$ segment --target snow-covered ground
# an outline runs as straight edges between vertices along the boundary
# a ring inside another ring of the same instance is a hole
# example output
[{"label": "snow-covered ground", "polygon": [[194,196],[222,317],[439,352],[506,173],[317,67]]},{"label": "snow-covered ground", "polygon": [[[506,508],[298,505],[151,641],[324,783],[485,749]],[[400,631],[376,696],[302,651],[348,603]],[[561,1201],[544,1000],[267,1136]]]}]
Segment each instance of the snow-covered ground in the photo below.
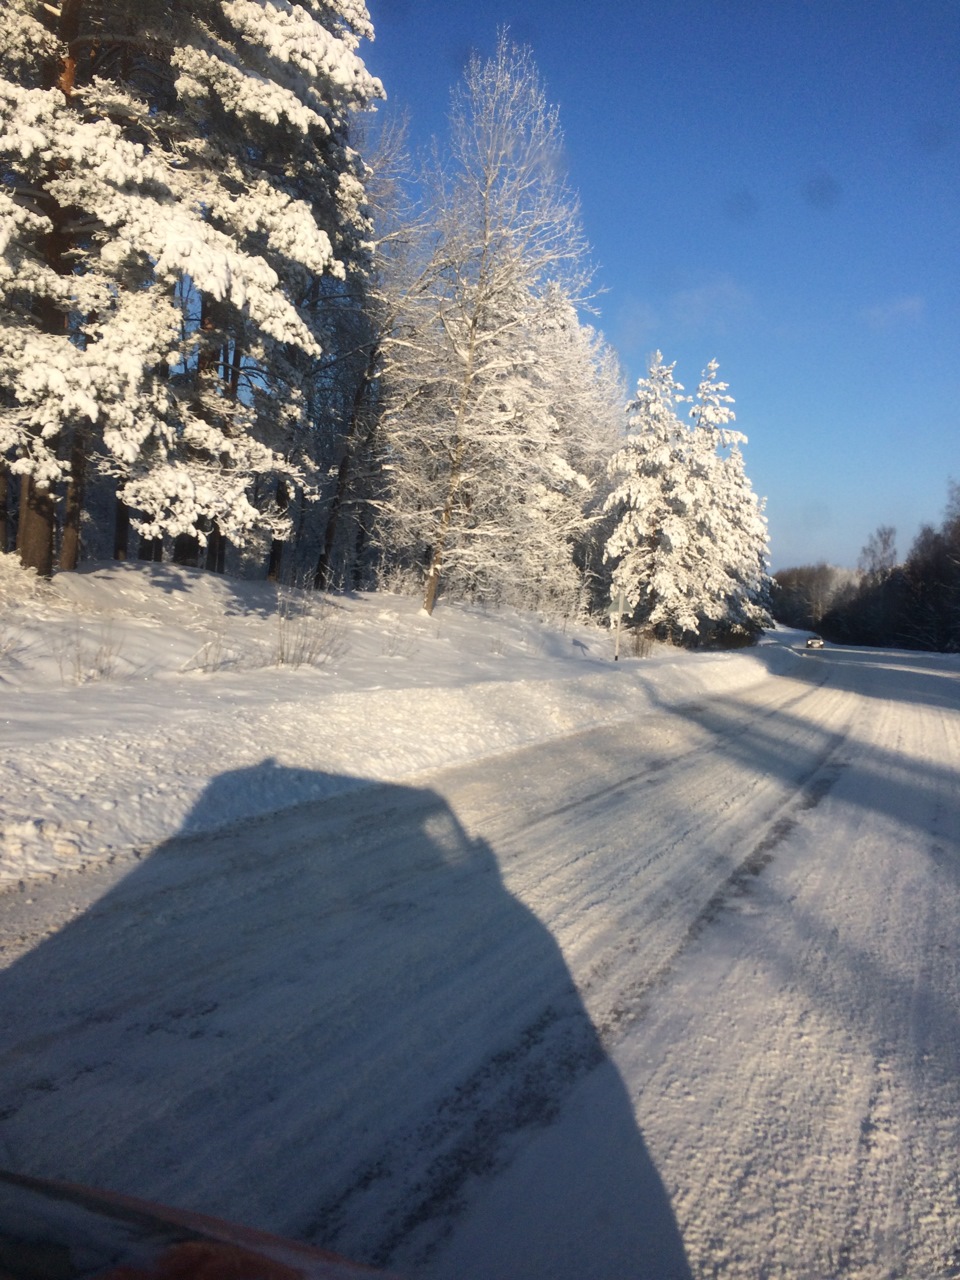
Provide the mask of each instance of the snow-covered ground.
[{"label": "snow-covered ground", "polygon": [[[443,606],[426,620],[411,601],[386,596],[329,599],[305,633],[290,600],[281,624],[271,590],[164,567],[114,566],[54,582],[60,597],[8,605],[2,695],[6,893],[0,897],[0,1161],[21,1172],[69,1178],[228,1217],[323,1244],[421,1280],[824,1279],[943,1280],[960,1275],[960,658],[832,649],[803,655],[798,636],[781,632],[747,654],[693,655],[664,651],[614,664],[608,632]],[[294,641],[309,665],[275,665]]]},{"label": "snow-covered ground", "polygon": [[[615,667],[610,631],[576,625],[562,629],[537,618],[442,604],[429,619],[409,596],[371,595],[321,597],[223,577],[168,565],[112,564],[55,578],[52,587],[25,601],[20,585],[0,592],[0,886],[145,850],[180,831],[210,831],[252,816],[319,799],[370,780],[406,781],[427,770],[475,759],[600,724],[633,719],[664,701],[754,684],[764,672],[753,657],[661,653],[638,664],[627,657]],[[230,785],[223,777],[264,765]]]}]

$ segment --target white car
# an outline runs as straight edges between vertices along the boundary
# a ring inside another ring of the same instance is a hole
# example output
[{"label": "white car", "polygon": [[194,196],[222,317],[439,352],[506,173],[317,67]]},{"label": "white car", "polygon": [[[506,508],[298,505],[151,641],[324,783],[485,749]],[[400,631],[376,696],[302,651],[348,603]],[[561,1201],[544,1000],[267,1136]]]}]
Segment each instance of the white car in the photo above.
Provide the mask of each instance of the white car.
[{"label": "white car", "polygon": [[811,649],[822,649],[824,646],[824,640],[820,637],[815,635],[810,637],[806,641],[806,648]]}]

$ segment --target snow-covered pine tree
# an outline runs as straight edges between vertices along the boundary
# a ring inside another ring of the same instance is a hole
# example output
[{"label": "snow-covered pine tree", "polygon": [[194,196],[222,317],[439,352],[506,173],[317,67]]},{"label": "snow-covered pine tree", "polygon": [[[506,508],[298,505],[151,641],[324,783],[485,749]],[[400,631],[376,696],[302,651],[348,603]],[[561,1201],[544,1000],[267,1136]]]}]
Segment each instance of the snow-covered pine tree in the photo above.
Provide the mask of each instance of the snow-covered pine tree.
[{"label": "snow-covered pine tree", "polygon": [[[622,591],[632,619],[679,642],[685,637],[753,637],[768,621],[767,531],[763,511],[746,476],[740,446],[747,438],[729,425],[735,420],[727,385],[718,380],[715,360],[704,371],[695,397],[687,398],[658,351],[628,410],[628,436],[625,445],[609,462],[616,485],[605,505],[619,520],[606,545],[606,557],[614,563],[610,594],[615,601]],[[679,419],[676,408],[691,399],[692,429]]]},{"label": "snow-covered pine tree", "polygon": [[452,105],[450,163],[438,163],[432,214],[417,270],[408,269],[395,329],[384,346],[388,402],[382,425],[391,485],[384,507],[383,536],[394,557],[425,570],[424,608],[432,611],[441,579],[458,594],[530,601],[551,561],[551,590],[567,596],[576,577],[570,550],[583,512],[570,498],[590,493],[582,472],[566,455],[559,385],[550,386],[541,360],[558,339],[545,319],[548,293],[556,287],[573,304],[582,297],[587,276],[576,202],[556,168],[562,140],[556,111],[549,107],[529,52],[511,46],[504,35],[490,61],[473,60]]},{"label": "snow-covered pine tree", "polygon": [[57,487],[86,460],[115,473],[141,532],[205,538],[212,528],[241,541],[258,525],[283,525],[282,513],[260,513],[250,499],[255,476],[300,477],[294,442],[305,420],[303,378],[320,349],[314,315],[324,275],[342,275],[362,254],[366,232],[362,165],[348,144],[348,115],[383,92],[355,53],[361,37],[373,35],[359,0],[146,0],[134,10],[120,0],[65,0],[61,8],[11,0],[0,33],[0,268],[0,453],[22,481],[18,542],[24,562],[49,573]]},{"label": "snow-covered pine tree", "polygon": [[618,436],[624,394],[617,361],[599,334],[579,319],[575,308],[559,286],[550,285],[541,301],[531,336],[531,357],[516,384],[516,433],[525,443],[520,471],[512,477],[514,490],[504,504],[514,511],[518,522],[497,561],[503,569],[512,566],[503,581],[503,593],[512,603],[532,605],[559,616],[570,616],[584,608],[588,595],[585,572],[589,559],[588,544],[597,515],[597,493],[604,479],[607,460]]},{"label": "snow-covered pine tree", "polygon": [[[575,553],[589,526],[588,507],[601,462],[600,432],[604,419],[591,340],[559,288],[551,287],[543,298],[520,294],[509,309],[509,336],[488,346],[490,377],[477,390],[477,413],[483,415],[483,440],[475,439],[462,491],[469,507],[461,526],[461,539],[449,561],[448,587],[464,594],[521,607],[543,609],[556,616],[571,616],[583,607],[583,581]],[[522,328],[517,320],[526,310],[528,320]]]},{"label": "snow-covered pine tree", "polygon": [[728,640],[733,637],[753,638],[771,621],[769,614],[770,579],[767,568],[769,538],[762,502],[757,499],[746,473],[741,447],[748,438],[730,425],[736,420],[728,384],[718,379],[718,362],[712,359],[703,373],[689,414],[694,426],[688,464],[688,483],[696,488],[697,497],[693,506],[700,582],[700,635],[713,634]]},{"label": "snow-covered pine tree", "polygon": [[626,611],[635,623],[663,631],[676,638],[698,629],[699,592],[696,576],[690,572],[697,559],[690,546],[694,538],[693,507],[697,494],[689,485],[687,472],[690,430],[678,415],[678,407],[687,400],[674,376],[675,364],[665,365],[661,351],[654,353],[646,377],[639,380],[636,395],[627,407],[627,438],[608,464],[614,486],[604,505],[618,520],[605,548],[605,558],[614,564],[611,575],[611,600],[623,596]]}]

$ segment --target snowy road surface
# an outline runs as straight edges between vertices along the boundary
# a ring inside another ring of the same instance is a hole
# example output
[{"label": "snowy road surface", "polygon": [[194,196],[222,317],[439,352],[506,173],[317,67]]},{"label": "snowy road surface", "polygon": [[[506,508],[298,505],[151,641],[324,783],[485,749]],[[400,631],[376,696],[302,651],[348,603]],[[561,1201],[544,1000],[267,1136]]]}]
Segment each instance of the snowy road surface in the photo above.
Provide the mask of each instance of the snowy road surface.
[{"label": "snowy road surface", "polygon": [[[632,1280],[639,1277],[940,1278],[960,1276],[960,688],[956,665],[923,655],[828,650],[732,698],[713,698],[438,773],[418,788],[378,784],[212,837],[172,839],[124,876],[109,868],[4,900],[3,928],[17,955],[0,977],[0,1159],[16,1171],[80,1180],[298,1235],[425,1280]],[[200,807],[241,780],[214,780]]]}]

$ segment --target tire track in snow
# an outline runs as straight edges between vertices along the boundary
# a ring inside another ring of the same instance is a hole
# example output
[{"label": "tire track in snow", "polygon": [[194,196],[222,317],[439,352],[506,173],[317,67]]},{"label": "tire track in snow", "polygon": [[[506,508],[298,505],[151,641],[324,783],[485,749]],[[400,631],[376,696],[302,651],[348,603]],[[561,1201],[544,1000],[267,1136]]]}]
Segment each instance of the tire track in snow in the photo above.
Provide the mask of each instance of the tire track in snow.
[{"label": "tire track in snow", "polygon": [[[334,1237],[354,1253],[388,1260],[430,1256],[487,1187],[510,1182],[513,1157],[546,1133],[562,1133],[568,1103],[609,1047],[616,1053],[656,1166],[671,1192],[696,1276],[832,1275],[844,1243],[849,1275],[881,1280],[877,1227],[889,1217],[891,1177],[874,1137],[887,1131],[899,1139],[897,1174],[926,1224],[912,1229],[909,1278],[951,1275],[943,1242],[952,1226],[949,1158],[960,1147],[949,1021],[937,992],[957,993],[955,938],[945,923],[957,895],[957,796],[934,766],[956,721],[924,719],[900,741],[856,693],[832,686],[823,664],[821,687],[787,681],[738,700],[687,705],[656,726],[617,726],[420,780],[432,791],[383,787],[205,841],[181,842],[85,922],[74,952],[46,971],[31,1017],[48,1038],[29,1042],[50,1057],[23,1081],[23,1125],[9,1130],[37,1159],[132,1180],[154,1198],[201,1197],[208,1207],[279,1229]],[[81,1022],[95,1010],[122,1010],[112,1023]],[[927,897],[933,875],[943,877],[942,902]],[[536,1214],[537,1182],[519,1189]],[[566,1017],[581,998],[590,1019]],[[252,1168],[272,1170],[262,1186],[249,1176]],[[891,796],[915,807],[892,816]],[[886,1005],[906,1015],[896,1033]],[[911,892],[925,910],[907,912]]]},{"label": "tire track in snow", "polygon": [[[537,1081],[534,1094],[541,1123],[559,1113],[564,1096],[603,1059],[596,1045],[590,1052],[562,1051],[554,1055],[562,1067],[549,1074],[542,1064],[533,1071],[529,1050],[541,1050],[544,1037],[559,1019],[548,1009],[516,1040],[514,1049],[493,1057],[461,1090],[438,1105],[439,1120],[421,1135],[421,1147],[437,1152],[419,1186],[419,1203],[411,1203],[373,1255],[379,1263],[395,1262],[393,1251],[409,1232],[429,1221],[458,1211],[464,1184],[479,1174],[489,1178],[500,1172],[511,1134],[521,1132],[530,1119],[530,1097],[514,1078],[498,1104],[494,1100],[504,1083],[496,1083],[507,1064],[528,1063],[519,1079]],[[600,1045],[609,1050],[642,1015],[647,998],[668,980],[672,966],[728,900],[771,859],[770,851],[797,824],[797,815],[816,806],[833,786],[844,765],[837,758],[846,740],[846,731],[833,733],[824,747],[821,733],[815,733],[816,751],[790,789],[788,799],[777,803],[766,833],[734,867],[696,915],[681,901],[675,943],[636,981],[624,980],[624,972],[648,964],[650,946],[638,936],[619,938],[614,952],[608,952],[585,974],[577,969],[578,988],[585,997],[594,988],[617,993],[614,1002],[595,999],[588,1003]],[[518,822],[513,809],[512,833],[496,842],[502,866],[520,864],[531,837],[554,853],[548,868],[538,859],[535,876],[540,889],[555,897],[559,892],[558,878],[581,877],[595,852],[581,847],[575,839],[558,849],[555,828],[575,816],[574,832],[596,822],[598,812],[608,813],[611,803],[630,812],[643,805],[650,784],[670,790],[707,760],[718,761],[717,740],[701,735],[673,757],[659,755],[599,788],[581,775],[581,794],[561,804],[533,806]],[[395,1175],[394,1159],[360,1173],[355,1184],[312,1225],[311,1232],[336,1220],[353,1196],[366,1192],[375,1181]],[[673,852],[696,843],[702,819],[672,831],[669,843],[649,854],[640,870],[649,876]],[[455,777],[444,787],[448,800],[470,826],[486,830],[458,795]],[[633,882],[632,893],[643,893],[632,868],[629,874],[604,884],[602,899],[608,903]],[[578,754],[579,736],[551,746],[550,753]],[[473,772],[469,788],[474,808],[484,808]],[[484,770],[515,768],[524,752]],[[685,707],[682,720],[709,712],[703,705]],[[745,712],[727,732],[743,733],[750,717]],[[806,690],[785,700],[794,708],[812,695]],[[453,1150],[444,1151],[447,1125],[456,1138]],[[547,921],[563,943],[555,911]],[[722,768],[716,784],[721,792],[727,785]],[[478,1128],[468,1121],[473,1113],[483,1117]],[[719,808],[735,808],[739,796]],[[659,739],[654,749],[662,754],[665,743]],[[716,806],[710,806],[710,822],[716,818]],[[592,741],[611,732],[589,734]]]},{"label": "tire track in snow", "polygon": [[[746,875],[680,957],[642,1019],[615,1048],[616,1061],[635,1092],[638,1117],[677,1210],[694,1276],[747,1280],[760,1275],[914,1280],[960,1276],[960,1184],[955,1155],[960,1146],[960,969],[955,942],[960,903],[960,716],[931,697],[929,706],[886,695],[882,684],[865,682],[848,735],[808,782],[794,805],[755,844],[764,875]],[[860,675],[841,672],[850,686]]]},{"label": "tire track in snow", "polygon": [[[664,957],[659,965],[641,979],[621,988],[616,1005],[604,1014],[598,1028],[605,1045],[612,1048],[619,1037],[643,1016],[649,995],[669,981],[671,972],[687,950],[722,912],[728,909],[732,900],[747,893],[751,882],[760,875],[773,859],[777,848],[795,831],[804,814],[817,807],[838,781],[848,762],[838,757],[846,742],[846,733],[834,735],[832,745],[805,778],[796,795],[784,805],[782,810],[750,852],[733,870],[714,892],[691,922],[675,950]],[[625,949],[627,955],[636,955],[639,949],[628,945]]]},{"label": "tire track in snow", "polygon": [[[647,994],[668,975],[671,964],[723,904],[795,826],[799,816],[829,792],[843,768],[842,751],[850,729],[850,695],[828,694],[828,716],[837,723],[831,732],[822,726],[823,705],[811,716],[804,709],[821,696],[817,687],[777,682],[734,707],[719,700],[684,705],[664,720],[654,741],[640,744],[628,728],[583,735],[549,747],[547,794],[524,795],[523,818],[494,841],[511,890],[537,912],[560,942],[606,1044],[641,1014]],[[730,742],[787,713],[793,736],[788,777],[762,774],[731,757]],[[476,830],[490,829],[472,816],[454,787],[447,798]],[[589,753],[599,755],[599,773],[614,771],[614,780],[600,787],[590,785],[598,770]],[[549,800],[567,785],[575,795],[558,805]],[[590,915],[602,920],[599,937],[590,938]],[[523,753],[516,753],[508,767],[522,773]],[[591,767],[572,771],[569,764],[587,758]],[[550,858],[530,854],[539,847],[551,850]],[[644,767],[623,769],[640,755]],[[612,904],[618,908],[615,925],[609,919]],[[503,794],[496,781],[489,790]],[[600,756],[597,741],[607,744]]]}]

